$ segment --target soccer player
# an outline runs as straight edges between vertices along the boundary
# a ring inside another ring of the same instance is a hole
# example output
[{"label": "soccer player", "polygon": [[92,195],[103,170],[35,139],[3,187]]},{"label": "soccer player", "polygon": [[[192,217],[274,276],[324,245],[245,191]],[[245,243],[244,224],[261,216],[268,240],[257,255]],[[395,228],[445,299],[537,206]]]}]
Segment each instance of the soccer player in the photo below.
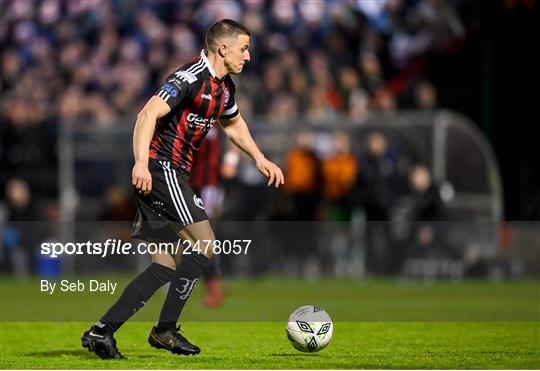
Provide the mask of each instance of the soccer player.
[{"label": "soccer player", "polygon": [[[268,178],[268,186],[284,184],[283,173],[279,167],[265,158],[255,143],[234,99],[235,87],[230,75],[241,73],[245,64],[250,60],[249,46],[251,34],[246,27],[236,21],[224,19],[213,24],[206,33],[206,47],[196,59],[174,72],[138,114],[133,139],[135,164],[132,171],[132,178],[138,205],[138,212],[134,227],[134,236],[148,241],[161,240],[172,230],[182,239],[194,245],[197,240],[216,240],[201,199],[197,197],[186,181],[192,167],[193,156],[209,130],[218,120],[226,136],[255,161],[258,170]],[[193,250],[188,254],[157,253],[152,256],[152,264],[128,285],[119,299],[94,326],[84,333],[81,339],[83,346],[94,352],[103,359],[118,359],[123,357],[118,350],[113,335],[160,287],[171,282],[157,325],[152,328],[148,340],[151,346],[178,354],[190,355],[200,353],[200,348],[192,344],[180,334],[177,321],[199,278],[212,256],[212,249],[199,251]]]}]

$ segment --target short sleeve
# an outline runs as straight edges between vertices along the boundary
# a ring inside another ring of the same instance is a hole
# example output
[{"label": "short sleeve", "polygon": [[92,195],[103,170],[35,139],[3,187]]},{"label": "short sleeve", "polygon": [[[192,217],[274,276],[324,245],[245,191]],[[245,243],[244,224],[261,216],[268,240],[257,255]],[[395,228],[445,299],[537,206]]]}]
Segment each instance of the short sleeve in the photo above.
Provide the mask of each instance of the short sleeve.
[{"label": "short sleeve", "polygon": [[239,111],[237,104],[236,104],[234,96],[235,92],[235,87],[232,80],[229,76],[225,82],[224,99],[224,108],[220,116],[220,119],[229,119],[233,118],[238,115]]},{"label": "short sleeve", "polygon": [[171,109],[172,109],[181,103],[184,98],[188,97],[191,93],[191,86],[196,81],[196,77],[187,71],[179,70],[167,77],[167,81],[158,89],[154,95],[159,97],[169,105]]}]

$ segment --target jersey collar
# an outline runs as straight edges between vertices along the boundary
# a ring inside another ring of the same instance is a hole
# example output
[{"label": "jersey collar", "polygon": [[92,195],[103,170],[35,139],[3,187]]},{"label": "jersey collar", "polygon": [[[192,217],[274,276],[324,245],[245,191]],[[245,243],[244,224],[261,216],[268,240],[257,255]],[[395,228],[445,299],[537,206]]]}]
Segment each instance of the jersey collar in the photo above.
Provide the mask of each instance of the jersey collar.
[{"label": "jersey collar", "polygon": [[200,54],[200,55],[211,74],[214,78],[217,78],[217,75],[215,71],[212,67],[203,49]]}]

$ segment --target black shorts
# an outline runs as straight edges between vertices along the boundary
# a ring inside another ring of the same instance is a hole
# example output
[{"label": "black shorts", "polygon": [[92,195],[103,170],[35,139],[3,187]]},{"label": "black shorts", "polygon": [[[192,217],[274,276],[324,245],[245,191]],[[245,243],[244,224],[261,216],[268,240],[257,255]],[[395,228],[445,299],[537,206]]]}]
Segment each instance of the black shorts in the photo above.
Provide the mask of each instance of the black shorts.
[{"label": "black shorts", "polygon": [[202,200],[189,186],[187,174],[167,161],[149,159],[149,168],[152,178],[152,191],[146,196],[134,188],[138,206],[138,212],[133,227],[133,237],[139,239],[150,241],[156,240],[161,241],[169,241],[177,236],[177,232],[184,227],[204,220],[208,220]]}]

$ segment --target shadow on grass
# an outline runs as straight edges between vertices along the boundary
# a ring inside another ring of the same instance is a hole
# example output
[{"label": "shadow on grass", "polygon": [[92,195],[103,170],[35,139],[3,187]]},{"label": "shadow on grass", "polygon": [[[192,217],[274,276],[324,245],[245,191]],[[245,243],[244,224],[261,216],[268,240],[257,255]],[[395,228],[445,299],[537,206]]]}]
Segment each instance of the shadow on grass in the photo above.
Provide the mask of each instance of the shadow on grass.
[{"label": "shadow on grass", "polygon": [[126,354],[127,359],[132,360],[139,359],[143,360],[162,359],[164,358],[163,355],[150,355],[147,354],[143,355],[131,355],[127,356]]},{"label": "shadow on grass", "polygon": [[34,357],[47,358],[55,358],[61,356],[77,356],[82,357],[86,359],[98,359],[96,355],[93,353],[82,350],[55,350],[51,351],[35,352],[28,353],[24,353],[24,356]]},{"label": "shadow on grass", "polygon": [[318,354],[314,353],[273,353],[269,355],[272,357],[289,357],[293,358],[310,357],[315,357],[319,356]]},{"label": "shadow on grass", "polygon": [[[34,352],[28,353],[24,353],[24,356],[32,357],[45,358],[55,358],[63,356],[70,356],[102,361],[96,354],[83,350],[54,350],[52,351]],[[160,358],[159,355],[134,355],[126,357],[129,359],[151,359]],[[121,360],[102,360],[105,361],[123,361]]]}]

